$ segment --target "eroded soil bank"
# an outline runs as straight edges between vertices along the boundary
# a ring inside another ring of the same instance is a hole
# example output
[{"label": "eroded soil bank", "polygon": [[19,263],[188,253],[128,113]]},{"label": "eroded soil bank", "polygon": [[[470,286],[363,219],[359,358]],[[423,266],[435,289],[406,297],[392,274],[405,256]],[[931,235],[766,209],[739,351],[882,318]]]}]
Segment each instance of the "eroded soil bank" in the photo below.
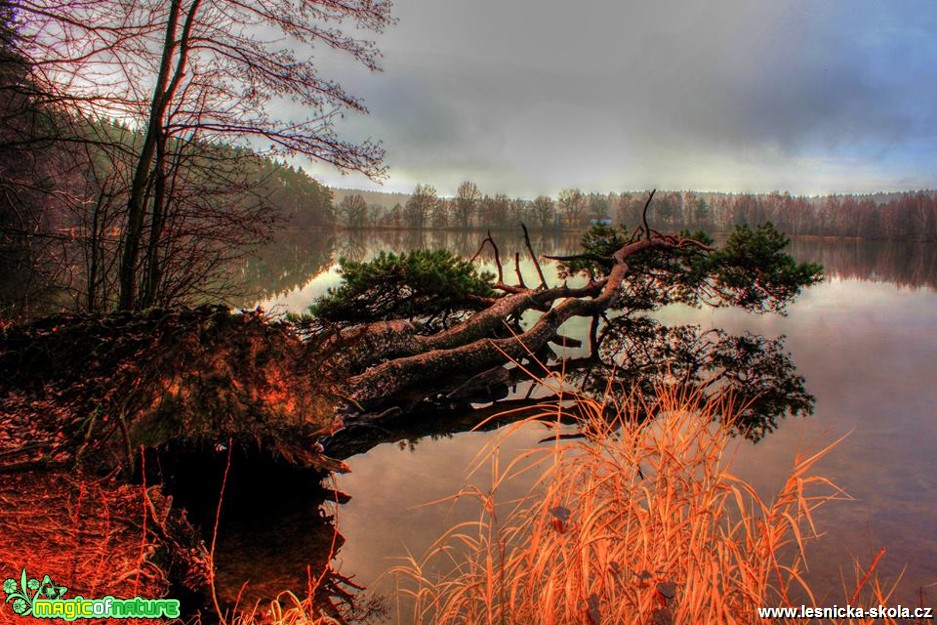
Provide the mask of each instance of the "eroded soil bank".
[{"label": "eroded soil bank", "polygon": [[[24,567],[30,577],[47,576],[68,588],[68,597],[172,597],[181,599],[188,614],[204,611],[209,603],[210,554],[217,504],[229,462],[238,483],[225,497],[229,516],[245,515],[278,491],[269,485],[315,488],[322,476],[343,466],[325,457],[318,440],[335,428],[331,379],[308,358],[303,343],[290,326],[270,321],[258,313],[233,313],[219,306],[193,309],[93,316],[55,316],[29,324],[4,326],[0,348],[0,576],[18,578]],[[13,614],[11,604],[3,604],[2,614]],[[244,492],[254,499],[247,505]]]}]

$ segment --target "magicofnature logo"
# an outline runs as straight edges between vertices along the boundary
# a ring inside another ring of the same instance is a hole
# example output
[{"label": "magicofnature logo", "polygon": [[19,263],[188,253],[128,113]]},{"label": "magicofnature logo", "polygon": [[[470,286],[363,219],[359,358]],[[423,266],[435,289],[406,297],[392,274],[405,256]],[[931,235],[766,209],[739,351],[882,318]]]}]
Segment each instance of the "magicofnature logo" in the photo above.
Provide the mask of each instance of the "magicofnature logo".
[{"label": "magicofnature logo", "polygon": [[47,573],[41,579],[28,577],[27,572],[23,568],[19,581],[13,578],[6,579],[3,583],[3,592],[7,595],[5,603],[12,603],[12,610],[16,615],[38,618],[58,618],[70,621],[80,618],[179,618],[179,601],[174,599],[146,599],[139,597],[128,599],[119,599],[109,596],[99,599],[86,599],[80,596],[68,599],[63,598],[67,588],[54,582]]}]

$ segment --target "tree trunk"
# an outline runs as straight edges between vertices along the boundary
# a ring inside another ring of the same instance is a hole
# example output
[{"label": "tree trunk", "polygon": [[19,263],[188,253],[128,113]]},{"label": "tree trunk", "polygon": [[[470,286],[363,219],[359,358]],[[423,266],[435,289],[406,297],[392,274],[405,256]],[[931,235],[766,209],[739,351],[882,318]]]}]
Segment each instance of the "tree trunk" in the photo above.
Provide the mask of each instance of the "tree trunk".
[{"label": "tree trunk", "polygon": [[[612,307],[629,269],[626,258],[645,249],[676,247],[683,243],[670,238],[654,237],[630,243],[617,251],[612,257],[614,264],[607,278],[580,288],[560,287],[540,290],[498,285],[516,292],[499,298],[494,304],[447,331],[432,336],[406,335],[414,329],[399,322],[386,322],[359,329],[357,339],[365,342],[366,349],[352,352],[342,364],[359,369],[368,364],[386,360],[348,378],[349,396],[360,409],[367,410],[380,406],[381,402],[403,390],[422,383],[442,380],[459,372],[479,372],[496,365],[528,359],[556,338],[559,327],[572,317],[592,317]],[[505,338],[493,338],[495,330],[504,327],[505,319],[516,317],[530,308],[547,309],[538,321],[523,333]]]},{"label": "tree trunk", "polygon": [[[164,117],[186,70],[191,33],[201,0],[193,0],[187,12],[180,39],[176,38],[181,10],[181,0],[172,0],[168,16],[159,71],[153,93],[144,141],[135,171],[128,200],[126,229],[123,235],[123,253],[121,259],[119,281],[120,291],[118,305],[120,309],[139,308],[137,293],[137,268],[146,213],[146,192],[159,142],[164,139]],[[159,162],[156,167],[157,172],[163,166]]]}]

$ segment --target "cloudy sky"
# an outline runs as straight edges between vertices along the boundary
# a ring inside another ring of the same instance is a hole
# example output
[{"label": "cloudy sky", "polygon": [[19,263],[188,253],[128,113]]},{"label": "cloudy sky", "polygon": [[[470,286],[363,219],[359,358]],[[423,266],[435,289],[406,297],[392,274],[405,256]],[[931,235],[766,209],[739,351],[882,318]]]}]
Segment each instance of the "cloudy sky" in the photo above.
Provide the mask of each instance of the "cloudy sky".
[{"label": "cloudy sky", "polygon": [[803,194],[937,188],[937,1],[719,1],[394,0],[397,24],[376,39],[384,53],[383,74],[371,74],[338,61],[332,74],[367,103],[371,115],[348,118],[340,129],[346,138],[382,139],[390,174],[380,187],[357,175],[342,176],[324,166],[306,168],[329,185],[409,192],[416,183],[431,183],[444,195],[452,195],[461,180],[474,180],[483,191],[531,197],[573,185],[592,192],[651,188],[741,191],[785,190]]}]

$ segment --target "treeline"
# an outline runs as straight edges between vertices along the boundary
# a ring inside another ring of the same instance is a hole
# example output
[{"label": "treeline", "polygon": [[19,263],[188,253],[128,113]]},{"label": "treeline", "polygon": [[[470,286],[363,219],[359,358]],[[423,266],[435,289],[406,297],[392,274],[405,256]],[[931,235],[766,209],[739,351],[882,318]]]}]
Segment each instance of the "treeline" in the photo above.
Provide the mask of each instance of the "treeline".
[{"label": "treeline", "polygon": [[[933,190],[897,193],[859,195],[793,196],[789,193],[753,194],[710,194],[688,193],[665,194],[664,205],[657,208],[675,224],[724,230],[738,223],[756,224],[771,221],[787,234],[860,238],[880,240],[905,240],[928,241],[937,240],[937,195]],[[628,205],[632,215],[636,212],[634,197]]]},{"label": "treeline", "polygon": [[[652,226],[662,229],[698,228],[714,231],[725,231],[737,224],[758,224],[771,221],[787,234],[863,238],[867,239],[937,241],[937,193],[928,191],[868,195],[794,196],[788,193],[754,194],[682,192],[657,192],[649,215]],[[374,227],[424,229],[498,229],[514,227],[520,221],[533,228],[576,229],[600,222],[622,223],[632,226],[640,223],[647,192],[587,193],[575,188],[565,188],[554,198],[541,195],[534,199],[513,198],[503,194],[483,194],[473,182],[463,182],[454,198],[440,197],[432,185],[418,184],[410,196],[343,190],[337,195],[336,220],[339,225],[351,229]]]}]

